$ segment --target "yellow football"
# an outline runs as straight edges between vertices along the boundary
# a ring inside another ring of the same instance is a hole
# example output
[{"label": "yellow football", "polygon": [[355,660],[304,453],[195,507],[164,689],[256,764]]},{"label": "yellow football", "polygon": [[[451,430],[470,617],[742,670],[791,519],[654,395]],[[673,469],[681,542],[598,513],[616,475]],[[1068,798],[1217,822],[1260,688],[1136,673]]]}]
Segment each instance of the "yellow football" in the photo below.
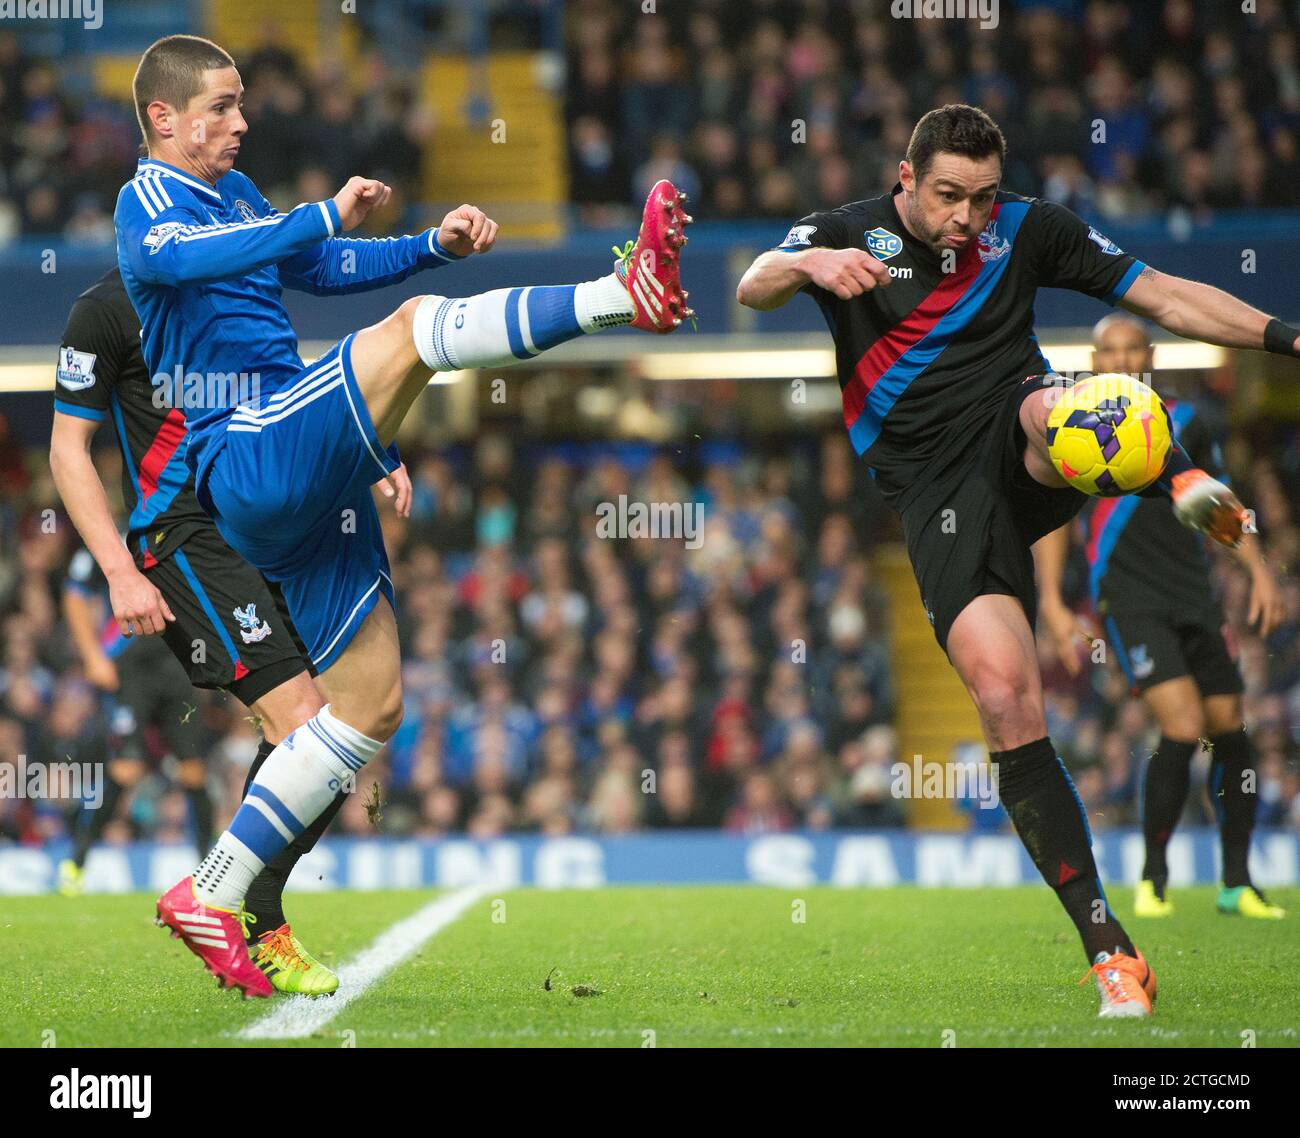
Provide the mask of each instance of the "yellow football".
[{"label": "yellow football", "polygon": [[1048,416],[1046,439],[1051,460],[1059,473],[1075,488],[1090,495],[1109,497],[1141,491],[1157,479],[1165,467],[1172,444],[1172,426],[1166,408],[1157,393],[1146,384],[1125,373],[1106,373],[1083,378],[1063,390]]}]

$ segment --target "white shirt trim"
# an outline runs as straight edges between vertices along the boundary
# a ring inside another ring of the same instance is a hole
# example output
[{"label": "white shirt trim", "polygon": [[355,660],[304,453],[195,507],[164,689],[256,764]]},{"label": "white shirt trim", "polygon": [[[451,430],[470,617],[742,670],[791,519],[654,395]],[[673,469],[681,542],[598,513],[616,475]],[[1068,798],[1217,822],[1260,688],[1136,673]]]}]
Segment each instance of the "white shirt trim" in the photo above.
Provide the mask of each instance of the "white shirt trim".
[{"label": "white shirt trim", "polygon": [[192,188],[212,195],[219,201],[223,200],[221,193],[212,186],[197,179],[192,178],[173,170],[168,167],[146,159],[139,167],[140,171],[149,171],[158,175],[174,178]]}]

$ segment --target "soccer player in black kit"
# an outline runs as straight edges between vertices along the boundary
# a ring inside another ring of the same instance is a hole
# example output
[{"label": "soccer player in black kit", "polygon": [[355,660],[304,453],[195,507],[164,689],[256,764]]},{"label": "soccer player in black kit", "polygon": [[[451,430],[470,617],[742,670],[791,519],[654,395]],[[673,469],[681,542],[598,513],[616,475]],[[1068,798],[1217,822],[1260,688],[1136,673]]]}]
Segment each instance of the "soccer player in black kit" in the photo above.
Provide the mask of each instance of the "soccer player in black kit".
[{"label": "soccer player in black kit", "polygon": [[152,724],[177,762],[177,779],[188,800],[196,842],[200,847],[212,838],[213,808],[207,785],[207,769],[202,756],[201,718],[184,710],[191,693],[189,679],[163,641],[155,637],[126,637],[110,614],[103,618],[109,592],[107,582],[88,550],[82,548],[70,559],[64,583],[63,614],[88,682],[103,693],[111,746],[107,765],[103,800],[97,808],[83,807],[74,830],[72,855],[58,865],[59,893],[71,897],[81,893],[83,872],[88,853],[99,840],[125,792],[139,783],[145,773],[149,753],[146,730]]},{"label": "soccer player in black kit", "polygon": [[[1243,722],[1242,679],[1223,631],[1227,618],[1212,588],[1204,541],[1176,521],[1165,499],[1133,497],[1099,499],[1088,513],[1086,547],[1090,598],[1132,691],[1144,700],[1162,735],[1146,766],[1142,806],[1145,860],[1133,907],[1136,917],[1169,917],[1167,846],[1189,795],[1190,764],[1204,736],[1212,753],[1208,784],[1220,829],[1223,880],[1216,907],[1223,913],[1257,919],[1281,919],[1286,915],[1252,883],[1247,862],[1257,803],[1252,746]],[[1043,538],[1034,550],[1039,571],[1040,611],[1069,673],[1080,673],[1079,640],[1092,636],[1062,599],[1060,588],[1069,546],[1069,525]],[[1127,313],[1113,313],[1094,328],[1093,371],[1151,376],[1155,352],[1145,324]],[[1264,638],[1281,622],[1283,611],[1280,594],[1255,537],[1247,533],[1233,553],[1251,578],[1248,620]],[[1200,467],[1220,476],[1219,448],[1194,402],[1163,397],[1177,440]]]},{"label": "soccer player in black kit", "polygon": [[[1003,803],[1030,856],[1076,926],[1099,988],[1102,1016],[1147,1016],[1157,989],[1154,974],[1110,909],[1097,875],[1086,816],[1048,735],[1032,625],[1037,610],[1032,545],[1075,515],[1086,500],[1052,468],[1045,441],[1047,415],[1062,381],[1043,357],[1033,333],[1033,304],[1038,287],[1067,287],[1130,309],[1175,333],[1228,347],[1265,348],[1296,356],[1300,333],[1214,288],[1149,269],[1061,206],[999,190],[1006,148],[1000,128],[979,108],[949,104],[918,121],[892,193],[810,215],[796,224],[780,247],[760,255],[738,284],[738,302],[760,310],[774,309],[807,290],[820,306],[834,338],[847,427],[885,498],[901,515],[908,551],[935,634],[977,705]],[[1233,494],[1175,448],[1154,492],[1170,494],[1180,520],[1233,545],[1240,539],[1246,514]]]},{"label": "soccer player in black kit", "polygon": [[[196,687],[225,689],[257,714],[265,737],[247,777],[250,782],[273,747],[323,706],[295,630],[266,580],[227,546],[197,500],[184,454],[186,432],[183,411],[167,404],[178,385],[154,384],[140,350],[140,323],[115,266],[75,301],[64,332],[57,365],[50,461],[55,484],[71,519],[106,580],[113,615],[125,637],[160,635]],[[332,994],[338,977],[306,951],[283,914],[282,891],[295,863],[314,846],[344,800],[342,791],[331,806],[258,876],[248,893],[245,932],[256,963],[277,990],[311,995]],[[123,458],[124,499],[131,509],[125,546],[90,455],[91,441],[100,424],[111,420]],[[402,514],[409,512],[410,482],[402,466],[383,489]],[[113,780],[111,763],[103,816],[124,790]]]}]

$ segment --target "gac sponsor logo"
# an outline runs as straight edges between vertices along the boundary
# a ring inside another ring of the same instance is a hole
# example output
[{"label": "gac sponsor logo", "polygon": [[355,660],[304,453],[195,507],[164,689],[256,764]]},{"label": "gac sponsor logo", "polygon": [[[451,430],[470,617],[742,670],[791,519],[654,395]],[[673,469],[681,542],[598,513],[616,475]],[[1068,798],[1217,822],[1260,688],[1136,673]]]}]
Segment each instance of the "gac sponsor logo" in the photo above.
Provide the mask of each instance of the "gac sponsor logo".
[{"label": "gac sponsor logo", "polygon": [[864,232],[864,241],[869,252],[878,259],[883,261],[893,257],[902,251],[903,245],[902,239],[897,235],[881,226],[873,230]]}]

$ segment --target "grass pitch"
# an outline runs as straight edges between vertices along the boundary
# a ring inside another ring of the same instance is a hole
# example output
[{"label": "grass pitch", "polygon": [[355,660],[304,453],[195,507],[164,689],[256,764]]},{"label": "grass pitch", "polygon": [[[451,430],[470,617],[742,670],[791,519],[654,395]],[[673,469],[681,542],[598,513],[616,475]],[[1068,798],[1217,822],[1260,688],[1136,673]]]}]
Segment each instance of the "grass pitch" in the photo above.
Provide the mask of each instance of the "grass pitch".
[{"label": "grass pitch", "polygon": [[[1300,1008],[1292,997],[1300,962],[1300,914],[1276,923],[1216,915],[1213,888],[1176,889],[1177,916],[1153,922],[1131,918],[1131,890],[1112,889],[1112,904],[1158,973],[1160,994],[1153,1020],[1099,1022],[1094,985],[1074,986],[1086,967],[1076,936],[1045,888],[946,890],[903,888],[885,890],[613,887],[587,891],[520,890],[486,895],[399,965],[304,1037],[269,1041],[241,1039],[239,1032],[288,1000],[246,1001],[221,990],[191,955],[152,923],[152,895],[0,898],[0,1046],[34,1047],[51,1040],[59,1046],[853,1046],[1242,1046],[1242,1032],[1253,1030],[1258,1047],[1300,1046]],[[325,963],[343,967],[385,930],[437,896],[422,892],[291,894],[286,907],[298,935]],[[1276,901],[1297,913],[1300,890],[1274,890]]]}]

